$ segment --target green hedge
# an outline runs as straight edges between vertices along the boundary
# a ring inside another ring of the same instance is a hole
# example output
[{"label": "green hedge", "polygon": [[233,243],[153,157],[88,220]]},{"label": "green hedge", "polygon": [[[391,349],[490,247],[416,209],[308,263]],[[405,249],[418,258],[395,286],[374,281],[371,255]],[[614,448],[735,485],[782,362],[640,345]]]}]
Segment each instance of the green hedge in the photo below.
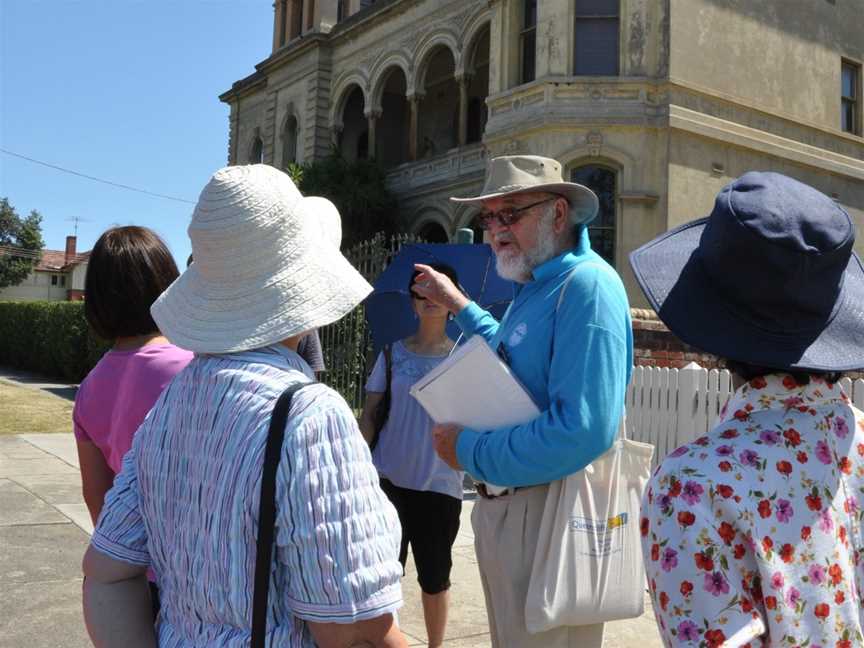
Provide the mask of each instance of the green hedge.
[{"label": "green hedge", "polygon": [[26,370],[75,382],[81,381],[109,347],[108,343],[99,339],[91,332],[84,316],[83,302],[0,302],[0,365]]}]

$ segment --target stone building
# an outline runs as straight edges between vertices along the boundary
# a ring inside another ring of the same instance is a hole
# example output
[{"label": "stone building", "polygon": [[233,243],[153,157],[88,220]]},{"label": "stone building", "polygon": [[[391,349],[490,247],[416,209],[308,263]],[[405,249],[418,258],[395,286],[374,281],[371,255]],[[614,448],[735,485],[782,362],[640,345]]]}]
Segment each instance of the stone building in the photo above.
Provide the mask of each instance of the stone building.
[{"label": "stone building", "polygon": [[272,54],[219,98],[230,105],[229,162],[239,164],[262,161],[279,167],[324,156],[335,146],[348,158],[374,156],[389,168],[389,184],[399,198],[404,227],[433,240],[447,240],[460,227],[469,226],[475,213],[446,199],[452,195],[469,195],[481,188],[487,157],[518,152],[541,154],[559,159],[572,179],[590,185],[600,194],[602,212],[590,230],[594,246],[620,270],[634,305],[645,304],[626,262],[628,252],[659,233],[710,212],[716,192],[733,178],[751,169],[780,171],[815,186],[845,205],[860,229],[857,251],[864,254],[864,158],[862,76],[864,25],[860,3],[845,0],[303,0],[275,0]]}]

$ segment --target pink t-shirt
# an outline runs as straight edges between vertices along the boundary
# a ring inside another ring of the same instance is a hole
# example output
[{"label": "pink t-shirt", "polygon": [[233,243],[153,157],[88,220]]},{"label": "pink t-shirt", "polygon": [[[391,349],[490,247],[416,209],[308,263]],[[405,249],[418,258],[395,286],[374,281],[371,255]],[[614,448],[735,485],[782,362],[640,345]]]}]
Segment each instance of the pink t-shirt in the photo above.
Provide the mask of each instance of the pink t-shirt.
[{"label": "pink t-shirt", "polygon": [[123,457],[131,447],[134,434],[165,387],[193,358],[193,354],[170,344],[146,346],[126,351],[108,351],[82,382],[77,393],[73,414],[74,432],[77,440],[93,442],[102,452],[108,465],[116,474],[120,471]]}]

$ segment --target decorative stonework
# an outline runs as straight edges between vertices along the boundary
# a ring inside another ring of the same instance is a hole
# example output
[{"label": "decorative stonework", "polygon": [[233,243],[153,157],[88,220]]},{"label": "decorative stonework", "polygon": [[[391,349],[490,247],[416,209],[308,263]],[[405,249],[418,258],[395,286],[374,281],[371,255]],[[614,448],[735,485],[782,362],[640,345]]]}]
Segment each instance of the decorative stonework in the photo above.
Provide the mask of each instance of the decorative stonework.
[{"label": "decorative stonework", "polygon": [[587,134],[585,138],[588,149],[591,156],[596,157],[600,156],[604,140],[602,133],[594,131]]}]

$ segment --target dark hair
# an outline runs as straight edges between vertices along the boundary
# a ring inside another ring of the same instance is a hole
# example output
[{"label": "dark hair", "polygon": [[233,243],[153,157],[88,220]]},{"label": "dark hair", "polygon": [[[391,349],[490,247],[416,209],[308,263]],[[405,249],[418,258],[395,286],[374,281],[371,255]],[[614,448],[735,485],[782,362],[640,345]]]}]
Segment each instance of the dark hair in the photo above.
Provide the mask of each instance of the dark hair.
[{"label": "dark hair", "polygon": [[85,317],[97,335],[107,340],[157,332],[158,328],[150,314],[150,307],[159,296],[179,275],[177,266],[165,243],[151,229],[135,226],[110,228],[102,234],[90,253],[85,282]]},{"label": "dark hair", "polygon": [[[435,270],[446,275],[459,288],[459,284],[458,277],[456,271],[449,265],[442,263],[430,263],[429,266]],[[408,292],[413,294],[412,287],[417,277],[422,273],[418,270],[414,270],[408,283]]]},{"label": "dark hair", "polygon": [[836,371],[831,372],[801,369],[782,369],[760,366],[729,359],[725,359],[725,367],[748,382],[757,377],[778,373],[784,373],[792,376],[799,386],[809,385],[811,376],[819,377],[830,383],[837,383],[842,377],[844,373]]}]

